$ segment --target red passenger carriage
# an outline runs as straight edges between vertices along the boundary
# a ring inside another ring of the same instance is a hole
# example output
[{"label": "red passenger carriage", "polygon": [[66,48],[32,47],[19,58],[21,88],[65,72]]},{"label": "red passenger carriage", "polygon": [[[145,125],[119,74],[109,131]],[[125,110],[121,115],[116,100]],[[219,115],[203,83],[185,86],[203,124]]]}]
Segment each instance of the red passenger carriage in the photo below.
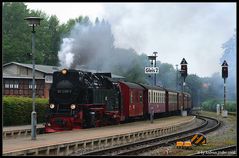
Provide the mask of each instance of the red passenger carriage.
[{"label": "red passenger carriage", "polygon": [[178,109],[178,100],[177,96],[178,96],[177,92],[172,90],[167,89],[166,92],[166,111],[169,112],[177,111]]},{"label": "red passenger carriage", "polygon": [[152,112],[155,114],[160,113],[166,112],[166,99],[165,95],[166,95],[164,88],[160,87],[150,86],[151,85],[139,84],[144,87],[144,115],[147,116]]},{"label": "red passenger carriage", "polygon": [[144,89],[139,85],[134,83],[126,82],[119,82],[120,89],[121,93],[122,103],[121,117],[121,121],[123,121],[128,118],[132,117],[143,116],[143,91]]}]

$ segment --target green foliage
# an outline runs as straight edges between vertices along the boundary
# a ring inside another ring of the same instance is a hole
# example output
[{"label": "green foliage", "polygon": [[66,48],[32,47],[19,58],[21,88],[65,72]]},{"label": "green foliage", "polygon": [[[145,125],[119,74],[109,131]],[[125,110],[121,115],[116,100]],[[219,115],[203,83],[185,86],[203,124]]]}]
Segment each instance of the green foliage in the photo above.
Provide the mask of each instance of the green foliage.
[{"label": "green foliage", "polygon": [[[23,97],[5,96],[3,98],[3,126],[20,125],[24,125],[31,124],[31,120],[32,104],[32,98]],[[36,110],[37,114],[37,123],[41,123],[45,122],[45,114],[48,102],[48,99],[38,98],[36,98],[35,103]]]},{"label": "green foliage", "polygon": [[224,109],[228,110],[230,112],[236,112],[237,109],[236,108],[237,106],[236,101],[227,101],[226,104],[226,106],[224,106]]},{"label": "green foliage", "polygon": [[25,4],[21,2],[19,3],[10,2],[6,2],[3,6],[3,14],[2,18],[3,18],[2,22],[3,30],[3,41],[2,45],[3,53],[3,63],[6,63],[12,61],[22,62],[24,57],[27,58],[26,53],[29,53],[31,49],[30,44],[31,39],[30,37],[31,33],[28,29],[28,25],[27,25],[25,20],[23,19],[30,15]]},{"label": "green foliage", "polygon": [[[211,100],[204,101],[202,104],[202,105],[203,110],[210,111],[214,111],[215,113],[216,109],[216,105],[219,104],[221,105],[224,104],[223,100],[215,99],[209,99]],[[235,112],[236,110],[236,102],[234,101],[227,101],[226,104],[227,105],[223,107],[223,109],[228,110],[230,112]]]},{"label": "green foliage", "polygon": [[216,105],[219,104],[221,104],[221,101],[216,99],[209,99],[211,100],[204,101],[202,104],[202,106],[203,110],[210,111],[214,111],[215,113],[216,109]]},{"label": "green foliage", "polygon": [[56,65],[58,62],[57,53],[59,49],[60,43],[59,21],[56,16],[51,16],[50,18],[43,12],[39,11],[29,10],[25,4],[21,2],[6,2],[3,6],[3,41],[2,45],[3,51],[3,63],[7,63],[13,61],[25,63],[31,63],[31,56],[28,55],[32,52],[31,45],[31,35],[32,27],[29,26],[25,18],[31,16],[38,16],[43,18],[40,25],[35,28],[36,34],[36,44],[35,48],[36,60],[36,64],[45,64]]}]

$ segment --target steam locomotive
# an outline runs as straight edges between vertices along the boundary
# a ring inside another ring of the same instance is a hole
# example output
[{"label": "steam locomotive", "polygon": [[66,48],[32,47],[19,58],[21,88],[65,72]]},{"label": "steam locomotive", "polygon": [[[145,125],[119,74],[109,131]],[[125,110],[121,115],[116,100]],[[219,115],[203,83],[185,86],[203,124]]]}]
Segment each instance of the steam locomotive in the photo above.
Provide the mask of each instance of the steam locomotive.
[{"label": "steam locomotive", "polygon": [[81,71],[70,69],[62,69],[64,70],[53,72],[53,82],[49,94],[49,107],[47,110],[45,129],[46,133],[77,129],[119,124],[126,121],[139,118],[148,118],[152,114],[156,115],[159,114],[165,114],[173,112],[178,112],[181,110],[190,110],[192,106],[191,103],[191,95],[188,93],[183,93],[167,89],[157,86],[150,86],[150,85],[134,83],[122,81],[114,81],[111,77],[111,73],[94,73]]}]

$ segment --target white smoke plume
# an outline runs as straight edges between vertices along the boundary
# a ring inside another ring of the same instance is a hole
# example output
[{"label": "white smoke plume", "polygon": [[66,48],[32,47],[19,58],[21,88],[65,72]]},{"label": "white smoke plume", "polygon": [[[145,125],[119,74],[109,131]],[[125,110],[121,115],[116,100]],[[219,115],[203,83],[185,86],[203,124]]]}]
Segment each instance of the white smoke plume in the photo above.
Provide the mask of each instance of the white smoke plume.
[{"label": "white smoke plume", "polygon": [[58,57],[60,61],[61,66],[68,68],[69,68],[71,64],[73,61],[74,54],[72,52],[73,45],[74,43],[74,39],[70,38],[65,38],[64,37],[63,42],[61,46],[61,50],[58,53]]}]

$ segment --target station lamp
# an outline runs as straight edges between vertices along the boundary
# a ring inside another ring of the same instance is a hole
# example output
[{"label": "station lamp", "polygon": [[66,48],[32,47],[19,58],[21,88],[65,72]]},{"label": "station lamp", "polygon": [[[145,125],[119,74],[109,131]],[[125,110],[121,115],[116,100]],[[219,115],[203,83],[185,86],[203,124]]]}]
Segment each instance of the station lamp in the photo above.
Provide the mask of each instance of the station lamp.
[{"label": "station lamp", "polygon": [[32,75],[33,73],[32,87],[32,91],[33,105],[32,103],[33,110],[31,114],[31,136],[32,140],[36,140],[36,131],[37,121],[36,117],[37,119],[35,108],[35,52],[34,54],[35,50],[35,27],[38,25],[40,25],[40,21],[44,19],[43,18],[37,17],[28,17],[23,20],[29,21],[28,22],[29,26],[33,27],[32,28],[32,62],[33,68]]}]

